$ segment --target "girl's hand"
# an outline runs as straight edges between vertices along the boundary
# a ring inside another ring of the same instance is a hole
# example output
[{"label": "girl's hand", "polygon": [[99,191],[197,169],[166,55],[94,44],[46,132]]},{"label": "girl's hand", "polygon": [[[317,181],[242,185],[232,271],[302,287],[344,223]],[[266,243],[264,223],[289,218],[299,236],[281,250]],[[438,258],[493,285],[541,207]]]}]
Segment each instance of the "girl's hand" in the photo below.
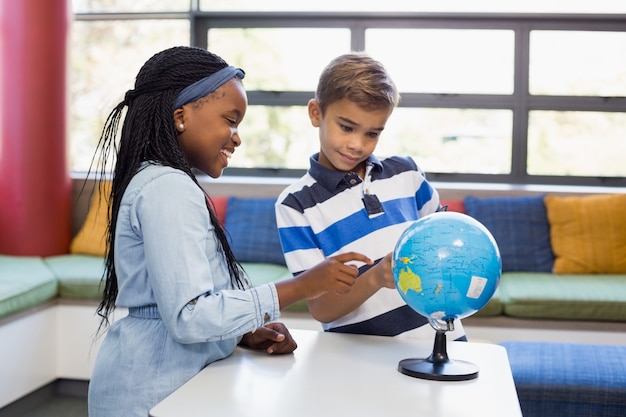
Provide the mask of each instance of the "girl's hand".
[{"label": "girl's hand", "polygon": [[332,291],[340,293],[348,292],[357,279],[358,273],[358,268],[349,262],[358,261],[368,264],[372,263],[371,259],[361,254],[353,252],[346,253],[327,258],[317,265],[298,276],[306,289],[306,299],[312,299],[317,297],[328,291]]},{"label": "girl's hand", "polygon": [[371,259],[361,254],[353,252],[346,253],[327,258],[315,266],[293,278],[277,281],[275,284],[278,295],[281,310],[301,299],[314,299],[328,292],[339,293],[348,293],[356,281],[358,274],[358,267],[351,262],[362,262],[366,264],[372,264]]},{"label": "girl's hand", "polygon": [[269,354],[284,354],[293,352],[298,347],[294,339],[293,339],[286,326],[282,323],[274,322],[258,328],[244,335],[240,343],[240,345],[257,350],[264,350]]}]

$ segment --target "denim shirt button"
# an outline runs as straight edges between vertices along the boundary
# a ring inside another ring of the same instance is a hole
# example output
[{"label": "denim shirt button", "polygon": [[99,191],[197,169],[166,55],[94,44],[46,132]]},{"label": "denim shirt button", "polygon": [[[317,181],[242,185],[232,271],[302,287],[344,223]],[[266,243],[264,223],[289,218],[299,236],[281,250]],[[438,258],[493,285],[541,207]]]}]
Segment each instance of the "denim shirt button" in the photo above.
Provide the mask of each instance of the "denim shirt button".
[{"label": "denim shirt button", "polygon": [[264,323],[268,323],[271,319],[270,314],[266,312],[264,315]]}]

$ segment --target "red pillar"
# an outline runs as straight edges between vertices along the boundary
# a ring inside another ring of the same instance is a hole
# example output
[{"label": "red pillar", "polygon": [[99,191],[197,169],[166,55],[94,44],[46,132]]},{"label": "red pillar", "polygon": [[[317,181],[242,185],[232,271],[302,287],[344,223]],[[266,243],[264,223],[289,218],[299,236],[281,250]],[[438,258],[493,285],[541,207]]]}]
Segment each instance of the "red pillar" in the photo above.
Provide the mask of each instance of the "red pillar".
[{"label": "red pillar", "polygon": [[2,81],[0,88],[1,100],[0,111],[0,254],[48,256],[67,252],[71,235],[71,186],[66,149],[67,103],[67,51],[70,10],[68,0],[1,0],[0,74]]}]

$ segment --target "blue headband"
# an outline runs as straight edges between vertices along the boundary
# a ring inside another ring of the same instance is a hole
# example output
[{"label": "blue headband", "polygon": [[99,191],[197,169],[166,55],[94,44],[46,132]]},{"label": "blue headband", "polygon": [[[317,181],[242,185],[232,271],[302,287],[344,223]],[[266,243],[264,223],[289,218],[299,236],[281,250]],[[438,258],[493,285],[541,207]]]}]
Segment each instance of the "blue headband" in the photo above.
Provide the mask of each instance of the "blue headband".
[{"label": "blue headband", "polygon": [[231,66],[228,66],[184,88],[179,94],[174,105],[174,110],[185,104],[192,102],[216,90],[221,86],[234,77],[237,76],[242,79],[245,77],[245,73],[242,69]]}]

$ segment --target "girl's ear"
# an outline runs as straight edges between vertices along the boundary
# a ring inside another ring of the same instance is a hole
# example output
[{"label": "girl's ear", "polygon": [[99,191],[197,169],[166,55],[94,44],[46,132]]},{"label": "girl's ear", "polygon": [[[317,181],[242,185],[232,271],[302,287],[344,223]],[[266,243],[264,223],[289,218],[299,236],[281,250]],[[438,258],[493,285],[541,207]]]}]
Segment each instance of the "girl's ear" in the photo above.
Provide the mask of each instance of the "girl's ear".
[{"label": "girl's ear", "polygon": [[180,125],[184,126],[184,112],[182,106],[174,111],[174,121],[176,129],[180,131]]},{"label": "girl's ear", "polygon": [[308,103],[308,111],[309,117],[313,126],[315,127],[319,127],[320,126],[321,114],[321,110],[319,104],[316,99],[311,99]]}]

